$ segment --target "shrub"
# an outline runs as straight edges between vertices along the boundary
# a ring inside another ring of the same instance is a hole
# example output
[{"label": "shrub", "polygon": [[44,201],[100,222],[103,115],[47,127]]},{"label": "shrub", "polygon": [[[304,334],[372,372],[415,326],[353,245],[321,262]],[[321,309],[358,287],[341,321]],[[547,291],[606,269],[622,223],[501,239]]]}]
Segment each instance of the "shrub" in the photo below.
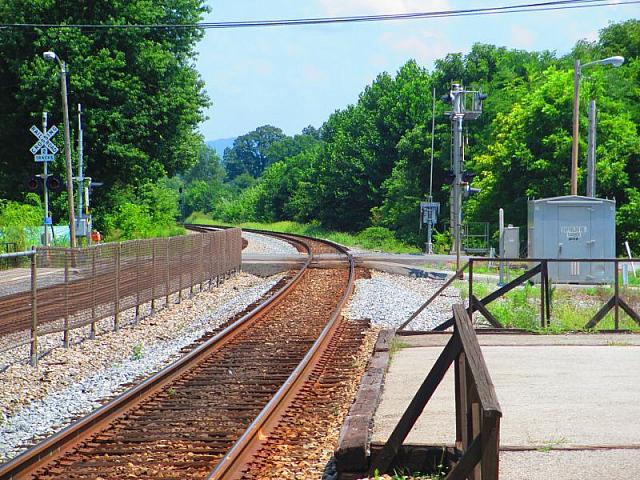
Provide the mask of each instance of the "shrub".
[{"label": "shrub", "polygon": [[30,246],[39,242],[38,235],[39,228],[42,223],[43,215],[43,210],[38,196],[30,193],[26,198],[26,203],[22,203],[0,199],[0,242],[5,243],[15,243],[15,251],[25,250]]},{"label": "shrub", "polygon": [[107,239],[111,241],[170,236],[184,233],[184,229],[176,224],[178,213],[178,193],[167,187],[162,182],[158,184],[147,184],[141,187],[137,202],[127,200],[116,207],[114,211],[106,215],[104,219],[107,229]]}]

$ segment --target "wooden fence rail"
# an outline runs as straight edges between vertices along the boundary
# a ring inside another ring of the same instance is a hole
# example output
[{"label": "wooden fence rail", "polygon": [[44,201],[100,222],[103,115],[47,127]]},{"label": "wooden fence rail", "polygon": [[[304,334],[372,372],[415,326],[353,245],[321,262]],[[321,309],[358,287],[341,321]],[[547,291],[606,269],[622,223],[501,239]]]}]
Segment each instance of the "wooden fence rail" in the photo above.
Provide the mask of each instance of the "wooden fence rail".
[{"label": "wooden fence rail", "polygon": [[444,480],[498,480],[500,418],[502,412],[468,312],[463,305],[455,305],[453,309],[454,317],[454,331],[452,336],[412,400],[381,451],[371,461],[370,474],[376,472],[385,473],[390,469],[401,446],[445,375],[450,365],[454,364],[455,374],[456,447],[459,459]]},{"label": "wooden fence rail", "polygon": [[[629,300],[624,299],[620,286],[620,265],[639,263],[639,259],[501,259],[505,263],[534,264],[516,278],[503,285],[480,300],[474,293],[474,266],[481,263],[495,262],[496,258],[472,258],[444,284],[416,311],[405,322],[399,326],[398,331],[404,331],[407,326],[457,279],[462,279],[465,272],[467,273],[468,299],[468,313],[471,318],[476,311],[480,313],[489,323],[494,328],[503,328],[501,321],[488,310],[487,305],[527,282],[537,279],[540,285],[540,312],[539,325],[541,329],[549,326],[552,318],[552,279],[550,275],[550,265],[561,263],[582,264],[597,264],[602,265],[614,272],[611,279],[613,291],[607,302],[587,321],[583,328],[587,330],[594,329],[610,311],[613,311],[614,331],[620,330],[620,311],[626,313],[634,322],[640,326],[640,314]],[[432,329],[435,331],[444,331],[452,327],[455,323],[453,316]]]}]

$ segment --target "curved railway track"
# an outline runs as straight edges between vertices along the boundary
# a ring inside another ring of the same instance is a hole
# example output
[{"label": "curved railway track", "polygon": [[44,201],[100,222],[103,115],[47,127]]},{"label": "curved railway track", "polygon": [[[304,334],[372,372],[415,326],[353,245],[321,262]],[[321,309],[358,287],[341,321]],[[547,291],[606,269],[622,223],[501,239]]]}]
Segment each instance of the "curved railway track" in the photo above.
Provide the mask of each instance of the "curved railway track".
[{"label": "curved railway track", "polygon": [[[45,479],[126,478],[170,479],[209,478],[237,478],[249,474],[256,453],[269,446],[269,433],[277,431],[296,397],[310,381],[318,383],[319,375],[327,371],[330,353],[337,350],[337,337],[345,334],[345,322],[341,322],[339,313],[353,286],[354,265],[346,249],[312,239],[298,239],[279,233],[278,237],[298,243],[308,254],[304,266],[280,292],[200,345],[181,359],[74,424],[0,467],[0,479],[21,478]],[[344,269],[307,269],[315,253],[329,253],[341,252],[346,256]]]}]

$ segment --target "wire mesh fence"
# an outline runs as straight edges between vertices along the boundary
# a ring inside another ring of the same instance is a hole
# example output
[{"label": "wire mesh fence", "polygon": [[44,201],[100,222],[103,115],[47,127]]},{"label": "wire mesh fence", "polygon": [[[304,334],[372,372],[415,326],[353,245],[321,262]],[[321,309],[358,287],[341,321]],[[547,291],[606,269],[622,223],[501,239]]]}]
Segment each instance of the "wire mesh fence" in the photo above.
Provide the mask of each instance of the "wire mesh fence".
[{"label": "wire mesh fence", "polygon": [[31,252],[24,252],[23,257],[30,257],[29,268],[15,268],[5,273],[4,281],[0,283],[0,336],[22,331],[30,330],[29,339],[2,349],[6,351],[30,342],[31,364],[36,365],[38,357],[38,338],[52,333],[63,333],[65,346],[69,346],[70,330],[89,326],[92,338],[97,333],[96,322],[109,318],[113,320],[112,329],[119,330],[123,311],[133,311],[134,323],[138,321],[141,307],[149,302],[152,313],[159,298],[168,304],[170,295],[176,294],[180,302],[185,291],[217,285],[222,277],[240,269],[242,242],[239,228],[183,236],[103,244],[82,248],[39,247]]}]

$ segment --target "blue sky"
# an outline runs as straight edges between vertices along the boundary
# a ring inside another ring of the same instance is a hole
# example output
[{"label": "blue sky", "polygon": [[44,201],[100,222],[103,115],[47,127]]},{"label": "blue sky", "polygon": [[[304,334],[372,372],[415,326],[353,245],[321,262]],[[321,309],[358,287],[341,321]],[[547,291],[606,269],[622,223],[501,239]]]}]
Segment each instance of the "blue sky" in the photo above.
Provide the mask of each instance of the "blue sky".
[{"label": "blue sky", "polygon": [[[319,127],[332,112],[356,101],[360,91],[382,71],[394,72],[411,57],[430,70],[434,61],[452,52],[466,52],[477,42],[528,50],[551,50],[560,55],[567,53],[578,39],[596,40],[598,31],[610,23],[640,17],[640,5],[618,5],[612,0],[612,6],[554,12],[522,13],[488,16],[335,25],[209,30],[198,46],[197,66],[213,104],[205,113],[210,118],[200,126],[206,140],[238,136],[265,124],[276,125],[292,136],[308,124]],[[415,12],[521,4],[522,0],[208,0],[212,10],[204,21],[224,21]]]}]

